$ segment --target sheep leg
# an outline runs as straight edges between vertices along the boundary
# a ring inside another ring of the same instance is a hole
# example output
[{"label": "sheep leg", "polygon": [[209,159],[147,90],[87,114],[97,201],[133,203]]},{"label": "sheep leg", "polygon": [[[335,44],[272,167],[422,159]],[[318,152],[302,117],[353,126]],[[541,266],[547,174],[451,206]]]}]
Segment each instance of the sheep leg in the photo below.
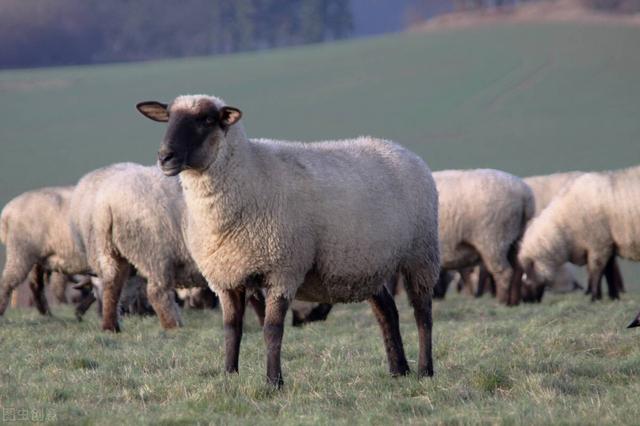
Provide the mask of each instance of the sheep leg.
[{"label": "sheep leg", "polygon": [[441,269],[438,280],[435,287],[434,286],[433,298],[438,299],[444,299],[449,286],[449,282],[450,276],[446,271],[442,270]]},{"label": "sheep leg", "polygon": [[460,280],[458,281],[457,290],[459,294],[463,292],[466,294],[471,295],[475,294],[471,280],[473,272],[473,268],[467,267],[466,268],[462,268],[458,270],[460,276]]},{"label": "sheep leg", "polygon": [[33,267],[28,276],[29,286],[31,290],[35,306],[40,314],[52,316],[50,311],[44,290],[44,277],[45,273],[42,267],[38,264],[33,266]]},{"label": "sheep leg", "polygon": [[385,286],[389,294],[393,297],[397,296],[399,292],[399,283],[401,275],[397,273],[397,274],[390,279],[385,282]]},{"label": "sheep leg", "polygon": [[612,255],[608,261],[605,267],[604,273],[607,281],[608,287],[608,294],[611,300],[620,299],[619,292],[620,288],[624,286],[621,283],[622,279],[619,268],[616,261],[616,256]]},{"label": "sheep leg", "polygon": [[106,331],[120,332],[120,328],[118,314],[118,308],[120,295],[124,284],[129,275],[130,266],[124,259],[117,259],[111,269],[109,274],[103,278],[104,292],[103,290],[102,317],[102,329]]},{"label": "sheep leg", "polygon": [[599,262],[589,262],[588,267],[588,277],[589,287],[591,291],[591,300],[594,301],[602,299],[602,290],[601,283],[604,272],[604,266]]},{"label": "sheep leg", "polygon": [[49,285],[56,300],[60,303],[65,304],[70,302],[67,299],[66,292],[67,282],[68,284],[67,276],[61,273],[57,272],[53,272],[49,274]]},{"label": "sheep leg", "polygon": [[616,281],[617,285],[618,291],[622,293],[626,292],[626,290],[624,284],[623,276],[622,275],[619,264],[616,258],[615,257],[612,263],[612,267],[613,279]]},{"label": "sheep leg", "polygon": [[432,350],[432,329],[433,325],[432,314],[432,300],[431,289],[435,284],[436,276],[430,278],[429,271],[425,269],[416,271],[406,271],[404,276],[406,281],[405,288],[414,311],[414,317],[417,325],[419,338],[419,351],[418,376],[433,376],[434,372]]},{"label": "sheep leg", "polygon": [[218,295],[222,309],[225,338],[225,371],[228,373],[237,373],[238,371],[240,345],[243,331],[243,319],[245,308],[245,290],[241,289],[235,290],[222,290],[218,292]]},{"label": "sheep leg", "polygon": [[389,369],[392,376],[406,375],[410,370],[405,355],[401,336],[399,328],[399,321],[398,312],[393,298],[389,293],[387,289],[383,286],[380,292],[374,295],[368,300],[379,324],[381,329],[387,355]]},{"label": "sheep leg", "polygon": [[33,266],[37,261],[37,259],[31,257],[19,256],[15,253],[7,250],[7,254],[6,263],[0,281],[0,316],[3,315],[11,300],[11,296],[13,292],[19,285],[25,281]]},{"label": "sheep leg", "polygon": [[[487,289],[488,288],[492,295],[495,296],[495,286],[492,280],[493,279],[482,262],[478,267],[479,268],[478,277],[478,281],[475,294],[476,298],[482,297]],[[472,285],[474,283],[469,283]]]},{"label": "sheep leg", "polygon": [[168,285],[159,283],[159,282],[149,280],[147,287],[147,296],[151,305],[158,316],[162,328],[166,330],[181,327],[182,325],[181,315],[172,290],[168,289]]},{"label": "sheep leg", "polygon": [[263,329],[264,337],[267,350],[267,382],[277,388],[281,388],[284,384],[281,368],[281,347],[284,330],[284,324],[286,315],[289,305],[289,301],[284,297],[280,295],[268,295],[266,302],[266,306],[265,321]]},{"label": "sheep leg", "polygon": [[510,291],[509,294],[509,306],[516,306],[520,303],[521,299],[522,281],[523,270],[520,265],[517,259],[517,250],[514,246],[510,251],[508,256],[509,262],[512,267],[512,275],[509,286]]},{"label": "sheep leg", "polygon": [[260,326],[263,327],[264,325],[266,304],[264,296],[261,290],[257,289],[249,297],[249,301],[258,319]]},{"label": "sheep leg", "polygon": [[497,300],[501,303],[510,306],[511,300],[511,288],[514,272],[512,268],[508,262],[501,262],[497,263],[486,263],[489,272],[495,280]]}]

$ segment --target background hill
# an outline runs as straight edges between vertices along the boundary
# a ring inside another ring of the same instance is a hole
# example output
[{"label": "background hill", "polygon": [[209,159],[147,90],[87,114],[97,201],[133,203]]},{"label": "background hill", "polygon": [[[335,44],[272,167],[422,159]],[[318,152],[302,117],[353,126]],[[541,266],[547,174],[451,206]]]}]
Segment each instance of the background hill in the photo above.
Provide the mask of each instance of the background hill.
[{"label": "background hill", "polygon": [[144,119],[133,109],[137,101],[152,99],[169,100],[179,93],[216,93],[244,111],[245,123],[250,136],[302,140],[351,137],[366,133],[399,141],[425,158],[433,169],[493,167],[524,175],[576,169],[613,169],[639,163],[640,122],[638,115],[640,100],[640,31],[635,28],[600,25],[556,24],[522,24],[449,31],[403,34],[347,42],[204,59],[175,60],[134,64],[0,72],[0,132],[2,151],[0,158],[0,206],[27,189],[74,182],[85,172],[116,161],[133,161],[152,165],[164,127]]}]

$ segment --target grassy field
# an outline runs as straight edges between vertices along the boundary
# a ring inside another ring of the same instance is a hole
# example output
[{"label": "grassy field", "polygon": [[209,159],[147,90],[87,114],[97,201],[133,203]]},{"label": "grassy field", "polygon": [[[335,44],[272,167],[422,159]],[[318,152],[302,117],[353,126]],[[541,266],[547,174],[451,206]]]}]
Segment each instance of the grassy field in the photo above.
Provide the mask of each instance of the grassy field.
[{"label": "grassy field", "polygon": [[[493,167],[524,175],[574,169],[610,169],[637,164],[640,152],[640,29],[592,25],[552,24],[511,26],[411,34],[254,54],[138,64],[0,72],[0,206],[22,191],[47,185],[73,183],[85,172],[116,161],[153,162],[164,127],[139,117],[133,106],[140,100],[166,100],[183,93],[216,93],[243,110],[248,133],[252,136],[310,140],[371,134],[399,141],[423,156],[434,169]],[[640,418],[640,334],[623,328],[640,305],[637,269],[626,264],[624,273],[629,290],[621,302],[591,304],[581,295],[548,297],[542,305],[506,309],[489,300],[475,301],[457,295],[435,306],[435,379],[388,378],[380,333],[367,305],[339,306],[326,324],[316,324],[302,330],[287,328],[283,353],[286,388],[275,395],[264,384],[263,338],[253,317],[248,322],[241,358],[241,376],[227,377],[222,371],[220,313],[188,312],[186,329],[165,334],[154,318],[125,320],[125,331],[118,336],[99,333],[96,318],[78,325],[69,309],[57,308],[54,318],[40,318],[36,312],[13,310],[0,320],[0,405],[4,410],[27,409],[45,410],[61,423],[176,422],[374,424],[423,422],[446,423],[514,423],[637,424]],[[415,360],[417,337],[411,313],[401,298],[403,333],[410,360]]]},{"label": "grassy field", "polygon": [[[5,408],[42,410],[60,423],[133,424],[217,423],[222,424],[389,424],[406,423],[607,424],[637,424],[640,414],[640,335],[623,327],[638,304],[628,301],[590,304],[582,294],[549,297],[543,305],[505,308],[490,300],[477,301],[457,295],[435,305],[435,378],[419,380],[414,376],[393,379],[387,374],[385,356],[377,323],[366,304],[338,306],[326,323],[316,323],[303,329],[286,328],[283,350],[283,366],[286,384],[282,392],[274,392],[264,384],[264,353],[262,335],[254,316],[249,311],[241,354],[240,375],[227,376],[223,371],[221,313],[187,311],[187,327],[177,332],[161,332],[156,318],[126,318],[124,332],[117,336],[97,332],[98,320],[92,311],[83,324],[76,323],[70,309],[55,309],[55,318],[42,318],[33,310],[13,310],[2,320],[0,338],[3,366],[0,372],[0,401]],[[415,371],[417,355],[417,334],[410,309],[403,296],[399,296],[402,330],[409,363]]]}]

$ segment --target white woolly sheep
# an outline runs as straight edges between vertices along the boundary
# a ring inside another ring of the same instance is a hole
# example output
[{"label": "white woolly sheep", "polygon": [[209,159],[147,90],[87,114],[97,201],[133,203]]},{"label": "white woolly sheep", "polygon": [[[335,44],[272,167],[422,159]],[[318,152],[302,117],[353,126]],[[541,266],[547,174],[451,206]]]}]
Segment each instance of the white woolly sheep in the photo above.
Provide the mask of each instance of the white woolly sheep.
[{"label": "white woolly sheep", "polygon": [[183,237],[184,215],[185,208],[180,185],[177,178],[167,178],[155,167],[146,167],[131,163],[120,163],[90,172],[78,182],[71,199],[71,215],[72,227],[86,255],[87,261],[104,286],[102,329],[118,332],[120,328],[117,319],[117,307],[122,287],[130,274],[130,265],[134,266],[142,276],[148,279],[148,297],[164,328],[172,328],[181,325],[180,311],[175,302],[173,290],[178,285],[206,286],[207,284],[189,254]]},{"label": "white woolly sheep", "polygon": [[169,123],[158,157],[165,175],[180,175],[188,210],[188,244],[195,261],[220,298],[226,335],[226,372],[237,372],[244,309],[241,303],[245,289],[258,286],[267,289],[264,333],[267,350],[267,380],[278,387],[282,384],[280,353],[286,310],[293,297],[315,302],[339,303],[369,300],[381,326],[392,374],[406,374],[409,370],[402,346],[395,303],[383,285],[398,269],[403,272],[419,329],[420,345],[418,368],[420,375],[432,375],[431,334],[431,291],[437,280],[439,269],[437,222],[437,192],[429,169],[420,158],[394,143],[368,137],[341,141],[302,143],[248,139],[240,122],[241,112],[215,97],[199,95],[177,97],[170,106],[157,102],[144,102],[137,105],[139,112],[156,121]]},{"label": "white woolly sheep", "polygon": [[508,305],[517,305],[520,299],[520,283],[521,271],[516,262],[517,246],[527,223],[534,213],[534,199],[530,189],[521,179],[505,172],[491,169],[437,171],[433,175],[439,192],[439,228],[442,268],[446,270],[467,268],[482,262],[495,281],[497,297],[499,301]]},{"label": "white woolly sheep", "polygon": [[[536,203],[536,217],[548,206],[556,195],[560,193],[562,189],[585,172],[579,171],[573,171],[571,172],[564,172],[547,175],[532,176],[523,179],[533,191]],[[558,291],[572,291],[582,288],[578,280],[576,272],[576,268],[569,263],[565,263],[559,270],[551,282],[542,284],[536,288],[527,285],[524,289],[531,289],[534,298],[540,301],[544,293],[545,286]],[[609,276],[613,278],[613,282],[607,281],[610,293],[617,299],[619,291],[624,291],[624,286],[621,273],[617,261],[613,258],[613,273]],[[589,288],[586,292],[590,292]]]},{"label": "white woolly sheep", "polygon": [[87,272],[87,265],[84,257],[75,244],[68,222],[70,202],[73,187],[51,187],[27,192],[11,200],[3,209],[0,218],[0,241],[6,245],[6,262],[2,275],[0,287],[0,316],[4,313],[10,301],[12,291],[28,278],[36,306],[41,314],[49,314],[50,310],[44,292],[44,276],[49,271],[58,271],[70,274]]},{"label": "white woolly sheep", "polygon": [[[123,286],[130,274],[131,266],[135,267],[140,275],[149,280],[146,288],[147,296],[163,327],[167,329],[180,326],[182,322],[179,308],[175,300],[174,289],[182,287],[207,287],[207,283],[187,250],[183,232],[186,225],[185,206],[179,179],[166,177],[155,167],[147,167],[132,163],[119,163],[88,173],[78,183],[71,199],[72,212],[71,216],[72,228],[91,268],[100,279],[103,286],[102,329],[119,332],[118,303]],[[260,295],[253,294],[249,299],[257,313],[259,321],[263,320],[264,303]]]},{"label": "white woolly sheep", "polygon": [[[640,170],[640,166],[614,172],[586,173],[580,176],[566,186],[530,225],[525,233],[519,255],[520,262],[525,270],[527,282],[536,285],[553,278],[562,264],[569,262],[579,265],[587,265],[592,300],[602,299],[601,280],[604,273],[611,284],[616,282],[614,263],[616,255],[631,260],[640,260]],[[617,298],[617,284],[609,286],[610,297]]]}]

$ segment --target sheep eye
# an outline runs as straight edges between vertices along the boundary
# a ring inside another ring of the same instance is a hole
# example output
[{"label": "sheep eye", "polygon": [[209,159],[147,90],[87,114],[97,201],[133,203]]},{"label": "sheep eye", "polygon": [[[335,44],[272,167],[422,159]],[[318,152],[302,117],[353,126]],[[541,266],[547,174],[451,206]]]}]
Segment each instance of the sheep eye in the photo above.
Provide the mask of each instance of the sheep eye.
[{"label": "sheep eye", "polygon": [[204,125],[208,127],[210,127],[214,125],[215,123],[215,119],[212,117],[205,117],[203,121]]}]

